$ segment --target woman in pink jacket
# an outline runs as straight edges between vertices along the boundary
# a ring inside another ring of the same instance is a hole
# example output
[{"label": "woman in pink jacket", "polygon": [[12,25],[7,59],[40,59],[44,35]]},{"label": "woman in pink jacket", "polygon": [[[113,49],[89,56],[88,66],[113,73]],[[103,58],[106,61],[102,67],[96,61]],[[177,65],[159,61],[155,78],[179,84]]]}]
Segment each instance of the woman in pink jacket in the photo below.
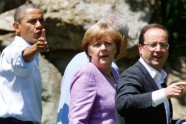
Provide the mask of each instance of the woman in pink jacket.
[{"label": "woman in pink jacket", "polygon": [[118,79],[118,72],[110,66],[119,53],[120,51],[121,42],[124,42],[124,37],[117,31],[113,28],[104,23],[97,23],[89,28],[86,32],[82,41],[82,46],[88,57],[90,62],[85,66],[80,69],[75,75],[72,81],[71,86],[70,102],[69,123],[72,124],[115,124],[115,116],[114,112],[115,104],[115,86]]}]

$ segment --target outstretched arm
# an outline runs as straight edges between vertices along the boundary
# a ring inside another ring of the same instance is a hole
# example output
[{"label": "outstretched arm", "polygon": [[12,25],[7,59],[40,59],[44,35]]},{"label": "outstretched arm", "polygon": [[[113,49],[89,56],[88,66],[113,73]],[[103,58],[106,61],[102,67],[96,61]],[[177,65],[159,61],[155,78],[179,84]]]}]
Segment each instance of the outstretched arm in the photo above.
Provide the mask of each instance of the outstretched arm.
[{"label": "outstretched arm", "polygon": [[28,47],[24,50],[22,54],[23,54],[23,57],[26,62],[28,62],[32,61],[34,57],[37,52],[47,52],[49,51],[49,47],[47,42],[46,41],[46,35],[45,37],[46,30],[44,29],[42,29],[41,37],[37,39],[39,40],[34,44],[32,46]]}]

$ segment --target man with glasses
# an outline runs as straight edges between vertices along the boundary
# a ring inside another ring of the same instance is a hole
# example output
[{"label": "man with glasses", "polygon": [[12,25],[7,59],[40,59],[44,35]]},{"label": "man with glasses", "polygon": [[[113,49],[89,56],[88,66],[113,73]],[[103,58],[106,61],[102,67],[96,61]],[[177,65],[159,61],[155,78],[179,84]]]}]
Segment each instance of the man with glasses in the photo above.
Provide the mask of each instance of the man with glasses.
[{"label": "man with glasses", "polygon": [[118,84],[116,90],[116,109],[121,116],[116,116],[117,123],[122,119],[124,119],[126,124],[186,124],[186,120],[172,120],[172,106],[170,100],[171,98],[180,96],[183,92],[184,87],[186,86],[186,82],[179,82],[173,83],[167,87],[165,87],[164,81],[167,75],[167,74],[162,68],[166,61],[169,54],[168,33],[165,27],[159,24],[151,24],[144,27],[141,31],[139,38],[139,42],[138,47],[140,58],[138,62],[137,62],[131,67],[122,73],[119,79]]}]

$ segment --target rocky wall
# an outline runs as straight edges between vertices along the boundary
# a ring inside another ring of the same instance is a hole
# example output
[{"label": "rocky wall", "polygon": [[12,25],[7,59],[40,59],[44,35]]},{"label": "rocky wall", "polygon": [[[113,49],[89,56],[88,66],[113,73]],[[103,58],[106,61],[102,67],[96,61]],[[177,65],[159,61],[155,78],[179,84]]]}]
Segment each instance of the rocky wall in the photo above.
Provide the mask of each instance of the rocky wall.
[{"label": "rocky wall", "polygon": [[[127,23],[130,29],[128,34],[132,37],[133,41],[129,43],[128,52],[127,57],[117,62],[121,72],[127,68],[135,62],[138,58],[138,52],[136,47],[138,40],[138,36],[141,28],[154,18],[152,14],[157,11],[160,4],[158,0],[142,0],[144,1],[136,0],[137,1],[131,0],[71,0],[8,0],[4,0],[0,2],[0,50],[7,46],[13,39],[14,35],[14,30],[12,26],[14,9],[19,5],[29,1],[39,5],[44,12],[44,16],[46,24],[46,36],[50,46],[50,52],[41,55],[40,60],[40,65],[42,76],[43,90],[42,94],[43,106],[43,113],[42,124],[54,124],[56,121],[58,102],[60,93],[60,89],[61,81],[64,70],[66,66],[73,56],[81,50],[81,40],[86,30],[89,26],[93,24],[102,16],[107,13],[122,13],[126,18]],[[185,64],[186,62],[184,56],[175,63],[182,66],[176,67],[179,69],[173,69],[171,65],[167,65],[168,70],[169,68],[168,81],[167,79],[168,84],[174,80],[185,80],[186,76],[185,77],[186,72],[181,70],[185,70]],[[174,118],[178,118],[182,117],[186,118],[186,104],[185,93],[181,98],[173,99],[174,113]],[[177,78],[182,77],[184,78]]]}]

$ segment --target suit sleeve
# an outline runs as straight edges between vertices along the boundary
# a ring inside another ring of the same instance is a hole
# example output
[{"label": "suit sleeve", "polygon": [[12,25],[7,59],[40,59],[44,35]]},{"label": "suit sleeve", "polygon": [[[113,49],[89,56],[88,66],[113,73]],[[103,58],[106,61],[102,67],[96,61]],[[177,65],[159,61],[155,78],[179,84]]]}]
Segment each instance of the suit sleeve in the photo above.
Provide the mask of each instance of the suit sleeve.
[{"label": "suit sleeve", "polygon": [[88,124],[89,122],[89,116],[91,112],[93,105],[94,102],[96,97],[96,88],[94,75],[87,71],[85,72],[81,72],[76,75],[72,82],[71,88],[70,101],[70,106],[69,119],[69,123],[78,124]]},{"label": "suit sleeve", "polygon": [[139,111],[148,111],[151,107],[152,109],[152,95],[151,88],[147,88],[149,84],[145,84],[148,82],[146,78],[141,72],[136,69],[130,69],[122,73],[119,79],[118,84],[116,90],[116,108],[119,114],[124,116],[126,114],[130,114],[135,113]]}]

